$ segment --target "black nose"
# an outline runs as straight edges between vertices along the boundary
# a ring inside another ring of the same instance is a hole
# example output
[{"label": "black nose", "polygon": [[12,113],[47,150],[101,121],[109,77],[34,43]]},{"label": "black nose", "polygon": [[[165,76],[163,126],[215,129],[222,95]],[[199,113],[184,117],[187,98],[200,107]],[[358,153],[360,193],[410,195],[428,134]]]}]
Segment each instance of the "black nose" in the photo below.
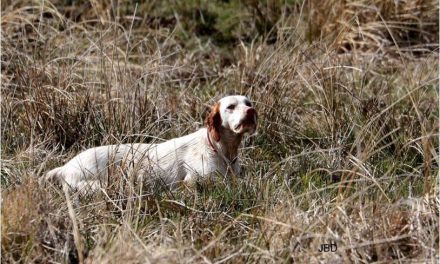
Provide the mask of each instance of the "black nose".
[{"label": "black nose", "polygon": [[248,108],[246,111],[246,115],[255,115],[256,114],[256,110],[253,108]]}]

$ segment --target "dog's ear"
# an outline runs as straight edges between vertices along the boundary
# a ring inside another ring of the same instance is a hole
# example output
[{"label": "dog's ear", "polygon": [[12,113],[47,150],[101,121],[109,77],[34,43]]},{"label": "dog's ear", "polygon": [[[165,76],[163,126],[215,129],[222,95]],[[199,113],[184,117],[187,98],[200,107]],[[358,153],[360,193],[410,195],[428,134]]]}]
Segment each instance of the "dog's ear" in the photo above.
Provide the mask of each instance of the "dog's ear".
[{"label": "dog's ear", "polygon": [[217,103],[215,105],[211,107],[211,111],[210,112],[206,118],[206,124],[208,128],[208,130],[212,137],[215,141],[219,141],[220,139],[220,129],[222,121],[221,119],[220,110],[220,105],[221,104]]}]

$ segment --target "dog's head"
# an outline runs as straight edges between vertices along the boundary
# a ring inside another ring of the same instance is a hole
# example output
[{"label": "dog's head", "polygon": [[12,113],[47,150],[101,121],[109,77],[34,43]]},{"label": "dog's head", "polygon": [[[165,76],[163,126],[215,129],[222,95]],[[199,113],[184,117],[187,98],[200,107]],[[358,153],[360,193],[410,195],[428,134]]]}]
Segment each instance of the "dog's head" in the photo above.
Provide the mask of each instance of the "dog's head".
[{"label": "dog's head", "polygon": [[211,134],[215,141],[219,141],[221,136],[222,129],[229,130],[235,134],[240,135],[247,133],[254,134],[257,127],[257,113],[251,102],[247,97],[238,95],[228,96],[221,99],[213,106],[212,106],[210,114],[206,117],[206,123]]}]

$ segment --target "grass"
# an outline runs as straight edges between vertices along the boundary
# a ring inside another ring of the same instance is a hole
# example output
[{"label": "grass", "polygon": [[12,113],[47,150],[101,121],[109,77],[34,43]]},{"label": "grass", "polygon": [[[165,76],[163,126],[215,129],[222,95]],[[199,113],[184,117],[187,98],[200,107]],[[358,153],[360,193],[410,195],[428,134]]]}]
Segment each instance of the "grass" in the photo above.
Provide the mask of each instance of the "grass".
[{"label": "grass", "polygon": [[[2,1],[1,109],[2,121],[1,179],[2,195],[1,223],[2,259],[5,263],[60,262],[64,263],[227,262],[233,263],[266,262],[328,263],[411,262],[435,263],[439,257],[438,114],[438,3],[434,1],[250,1],[154,1],[141,3],[106,1],[21,1]],[[171,191],[152,185],[138,186],[127,180],[122,171],[116,169],[105,192],[76,200],[56,186],[38,186],[37,179],[50,169],[62,164],[80,151],[97,145],[133,142],[155,142],[186,134],[202,126],[208,106],[227,93],[247,94],[255,102],[259,115],[258,135],[245,140],[241,152],[244,171],[242,178],[199,183],[193,188],[181,188]],[[322,243],[337,243],[337,252],[318,252]]]}]

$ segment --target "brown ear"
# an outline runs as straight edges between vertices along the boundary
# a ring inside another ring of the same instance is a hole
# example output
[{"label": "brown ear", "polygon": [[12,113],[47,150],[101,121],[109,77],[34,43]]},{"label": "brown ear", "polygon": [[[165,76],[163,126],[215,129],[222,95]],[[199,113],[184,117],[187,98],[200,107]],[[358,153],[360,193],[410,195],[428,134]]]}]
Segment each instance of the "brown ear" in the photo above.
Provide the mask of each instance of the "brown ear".
[{"label": "brown ear", "polygon": [[213,105],[209,114],[206,118],[206,124],[208,128],[208,130],[212,137],[215,141],[219,141],[220,139],[220,129],[222,121],[221,119],[220,112],[220,104],[217,102],[214,106]]}]

